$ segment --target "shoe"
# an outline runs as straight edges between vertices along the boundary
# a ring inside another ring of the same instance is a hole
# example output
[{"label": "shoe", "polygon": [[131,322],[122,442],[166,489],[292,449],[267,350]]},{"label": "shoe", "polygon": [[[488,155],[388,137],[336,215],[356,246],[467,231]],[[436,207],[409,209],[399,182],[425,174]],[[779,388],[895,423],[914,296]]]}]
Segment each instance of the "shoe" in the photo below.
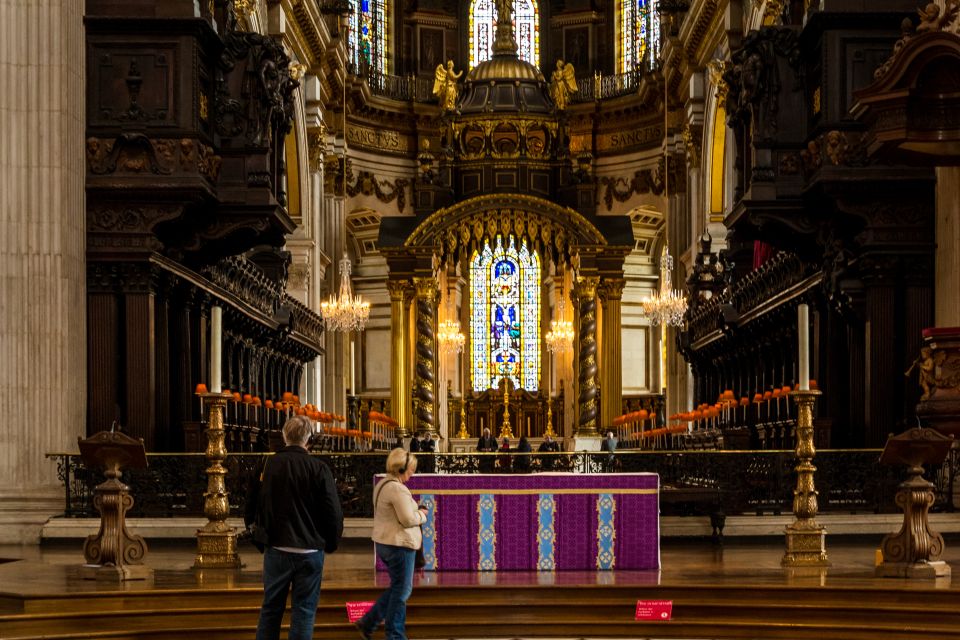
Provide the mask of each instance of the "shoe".
[{"label": "shoe", "polygon": [[372,633],[365,630],[362,625],[360,621],[356,621],[354,625],[363,640],[372,640]]}]

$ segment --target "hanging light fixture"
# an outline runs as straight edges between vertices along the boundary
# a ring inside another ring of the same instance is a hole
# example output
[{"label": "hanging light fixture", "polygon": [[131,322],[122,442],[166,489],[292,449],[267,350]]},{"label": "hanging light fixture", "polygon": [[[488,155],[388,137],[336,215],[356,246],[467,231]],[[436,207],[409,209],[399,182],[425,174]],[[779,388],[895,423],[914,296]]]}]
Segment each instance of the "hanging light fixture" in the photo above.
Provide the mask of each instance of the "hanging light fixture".
[{"label": "hanging light fixture", "polygon": [[440,323],[438,330],[437,337],[442,353],[462,353],[465,343],[465,336],[461,331],[460,323],[454,319],[454,314],[452,306],[452,296],[448,296],[448,311],[447,315],[448,319]]},{"label": "hanging light fixture", "polygon": [[358,296],[353,295],[350,277],[352,268],[348,258],[345,253],[343,258],[340,262],[340,288],[337,296],[331,295],[329,299],[321,304],[321,315],[328,330],[348,332],[353,331],[362,331],[369,317],[370,307],[369,302],[364,301]]},{"label": "hanging light fixture", "polygon": [[687,305],[685,294],[677,290],[672,289],[672,272],[674,261],[668,250],[665,249],[660,261],[661,276],[660,281],[660,291],[642,303],[644,313],[654,325],[663,325],[676,326],[682,324]]},{"label": "hanging light fixture", "polygon": [[[661,324],[673,327],[683,324],[683,316],[687,311],[687,297],[684,293],[673,288],[673,258],[670,254],[670,248],[664,243],[663,255],[660,256],[660,291],[643,302],[643,312],[655,326]],[[663,196],[665,203],[663,214],[663,231],[669,238],[670,228],[667,215],[670,211],[670,141],[669,137],[670,123],[668,102],[669,96],[666,82],[663,82],[663,130],[664,134],[663,155]]]},{"label": "hanging light fixture", "polygon": [[551,322],[551,330],[546,334],[545,339],[548,350],[552,353],[561,353],[571,348],[574,334],[571,322],[564,319],[564,303],[565,301],[562,286],[561,288],[557,315],[558,317]]}]

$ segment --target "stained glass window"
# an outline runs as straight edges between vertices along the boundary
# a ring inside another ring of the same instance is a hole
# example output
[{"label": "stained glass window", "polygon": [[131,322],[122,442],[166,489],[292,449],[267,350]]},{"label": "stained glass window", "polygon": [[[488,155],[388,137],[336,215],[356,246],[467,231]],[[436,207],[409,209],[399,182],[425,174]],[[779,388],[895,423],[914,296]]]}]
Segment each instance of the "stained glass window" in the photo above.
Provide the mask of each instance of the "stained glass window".
[{"label": "stained glass window", "polygon": [[[471,67],[491,58],[492,53],[497,13],[493,0],[472,0],[470,11],[470,39],[469,46]],[[539,8],[536,0],[513,0],[514,33],[519,47],[519,58],[539,67]]]},{"label": "stained glass window", "polygon": [[505,248],[503,238],[498,236],[492,248],[489,242],[479,251],[473,253],[470,270],[471,294],[471,314],[472,376],[473,388],[479,390],[498,387],[501,379],[509,377],[515,388],[523,388],[531,392],[538,390],[540,374],[540,260],[538,254],[529,250],[524,241],[517,250],[514,238],[510,235]]},{"label": "stained glass window", "polygon": [[387,51],[388,43],[387,14],[388,0],[350,0],[351,11],[348,38],[348,45],[354,66],[358,73],[368,69],[384,73],[388,73],[388,60]]},{"label": "stained glass window", "polygon": [[659,0],[620,0],[618,9],[620,25],[618,43],[618,70],[622,73],[633,71],[642,68],[653,69],[659,52],[660,40]]}]

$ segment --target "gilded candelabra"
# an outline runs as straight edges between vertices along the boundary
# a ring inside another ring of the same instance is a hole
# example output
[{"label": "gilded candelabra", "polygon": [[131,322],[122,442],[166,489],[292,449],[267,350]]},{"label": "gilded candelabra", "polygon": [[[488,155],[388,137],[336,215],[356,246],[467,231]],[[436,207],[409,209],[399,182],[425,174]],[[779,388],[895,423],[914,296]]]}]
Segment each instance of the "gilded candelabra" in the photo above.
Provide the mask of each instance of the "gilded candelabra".
[{"label": "gilded candelabra", "polygon": [[548,395],[547,402],[548,408],[547,412],[545,436],[555,437],[555,434],[553,430],[552,417],[552,400]]},{"label": "gilded candelabra", "polygon": [[499,438],[513,438],[513,435],[509,418],[510,418],[509,407],[509,391],[510,381],[504,377],[503,383],[504,387],[504,396],[503,401],[504,411]]},{"label": "gilded candelabra", "polygon": [[817,495],[814,476],[816,469],[812,463],[815,453],[813,438],[813,425],[812,410],[814,402],[821,393],[817,390],[799,390],[792,392],[797,406],[796,431],[797,481],[794,493],[793,509],[795,521],[785,528],[786,550],[781,562],[782,567],[825,567],[830,565],[825,546],[826,530],[815,521],[818,510]]},{"label": "gilded candelabra", "polygon": [[459,430],[455,436],[460,439],[465,439],[469,437],[466,425],[466,418],[465,409],[466,401],[463,397],[461,401],[460,418],[460,425]]},{"label": "gilded candelabra", "polygon": [[204,512],[208,519],[207,524],[197,532],[197,552],[194,569],[237,569],[242,566],[237,549],[237,538],[236,529],[225,522],[229,514],[229,502],[224,479],[227,472],[221,463],[226,459],[225,434],[223,426],[223,410],[226,405],[228,394],[208,393],[200,394],[209,404],[206,458],[209,464],[207,469],[208,483],[204,505]]}]

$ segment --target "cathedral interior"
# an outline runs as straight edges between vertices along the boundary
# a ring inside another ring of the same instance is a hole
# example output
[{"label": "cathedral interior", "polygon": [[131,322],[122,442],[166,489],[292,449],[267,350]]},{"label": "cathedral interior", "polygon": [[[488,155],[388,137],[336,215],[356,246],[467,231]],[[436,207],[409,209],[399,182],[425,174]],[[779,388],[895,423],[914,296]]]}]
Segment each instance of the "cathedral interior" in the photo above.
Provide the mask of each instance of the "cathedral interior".
[{"label": "cathedral interior", "polygon": [[[421,482],[465,482],[485,473],[534,496],[530,483],[597,477],[652,507],[645,521],[604,494],[581,511],[597,562],[578,574],[532,570],[510,579],[475,572],[418,579],[411,615],[414,637],[640,637],[649,637],[960,638],[960,625],[942,533],[959,535],[960,411],[960,0],[50,0],[0,4],[0,420],[0,637],[178,637],[203,625],[210,640],[252,634],[261,594],[255,571],[242,572],[236,525],[248,483],[282,444],[281,427],[295,413],[314,421],[313,453],[332,467],[355,547],[335,557],[315,637],[344,637],[343,602],[376,597],[368,538],[373,480],[393,446],[421,451]],[[117,506],[99,535],[119,535],[116,547],[84,544],[85,566],[141,571],[146,545],[123,527],[125,511],[152,535],[198,544],[190,569],[181,550],[160,549],[153,564],[174,567],[157,582],[90,588],[46,542],[84,537],[106,522],[104,489],[111,481]],[[637,627],[632,616],[637,591],[678,602],[674,626]],[[644,535],[654,573],[615,571],[614,548]],[[826,532],[864,536],[887,531],[903,516],[903,529],[880,542],[845,537],[830,549],[837,571],[827,574]],[[724,527],[730,536],[786,536],[785,553],[776,545],[723,549]],[[466,607],[461,620],[444,613],[451,602],[504,609],[503,621]],[[670,547],[670,538],[704,537],[707,550]],[[74,590],[98,591],[98,604],[57,598]],[[463,518],[494,518],[493,498]],[[165,580],[145,605],[123,589],[151,591]],[[536,512],[554,534],[552,505]],[[653,472],[654,489],[626,486]],[[616,517],[638,525],[615,529]]]},{"label": "cathedral interior", "polygon": [[594,448],[609,429],[632,448],[793,449],[794,390],[808,383],[820,392],[811,418],[817,448],[875,449],[922,418],[948,432],[958,416],[960,295],[960,29],[955,0],[918,7],[913,0],[235,0],[65,0],[42,5],[4,6],[4,40],[15,44],[0,54],[3,148],[3,354],[0,400],[5,418],[0,509],[4,540],[34,540],[41,522],[63,509],[63,478],[45,454],[75,450],[75,439],[118,428],[143,442],[147,453],[203,452],[207,415],[198,388],[228,391],[223,415],[229,452],[268,452],[289,412],[306,412],[344,448],[367,446],[364,433],[391,443],[420,434],[435,436],[439,452],[470,452],[483,430],[540,443],[549,432],[568,451]]}]

